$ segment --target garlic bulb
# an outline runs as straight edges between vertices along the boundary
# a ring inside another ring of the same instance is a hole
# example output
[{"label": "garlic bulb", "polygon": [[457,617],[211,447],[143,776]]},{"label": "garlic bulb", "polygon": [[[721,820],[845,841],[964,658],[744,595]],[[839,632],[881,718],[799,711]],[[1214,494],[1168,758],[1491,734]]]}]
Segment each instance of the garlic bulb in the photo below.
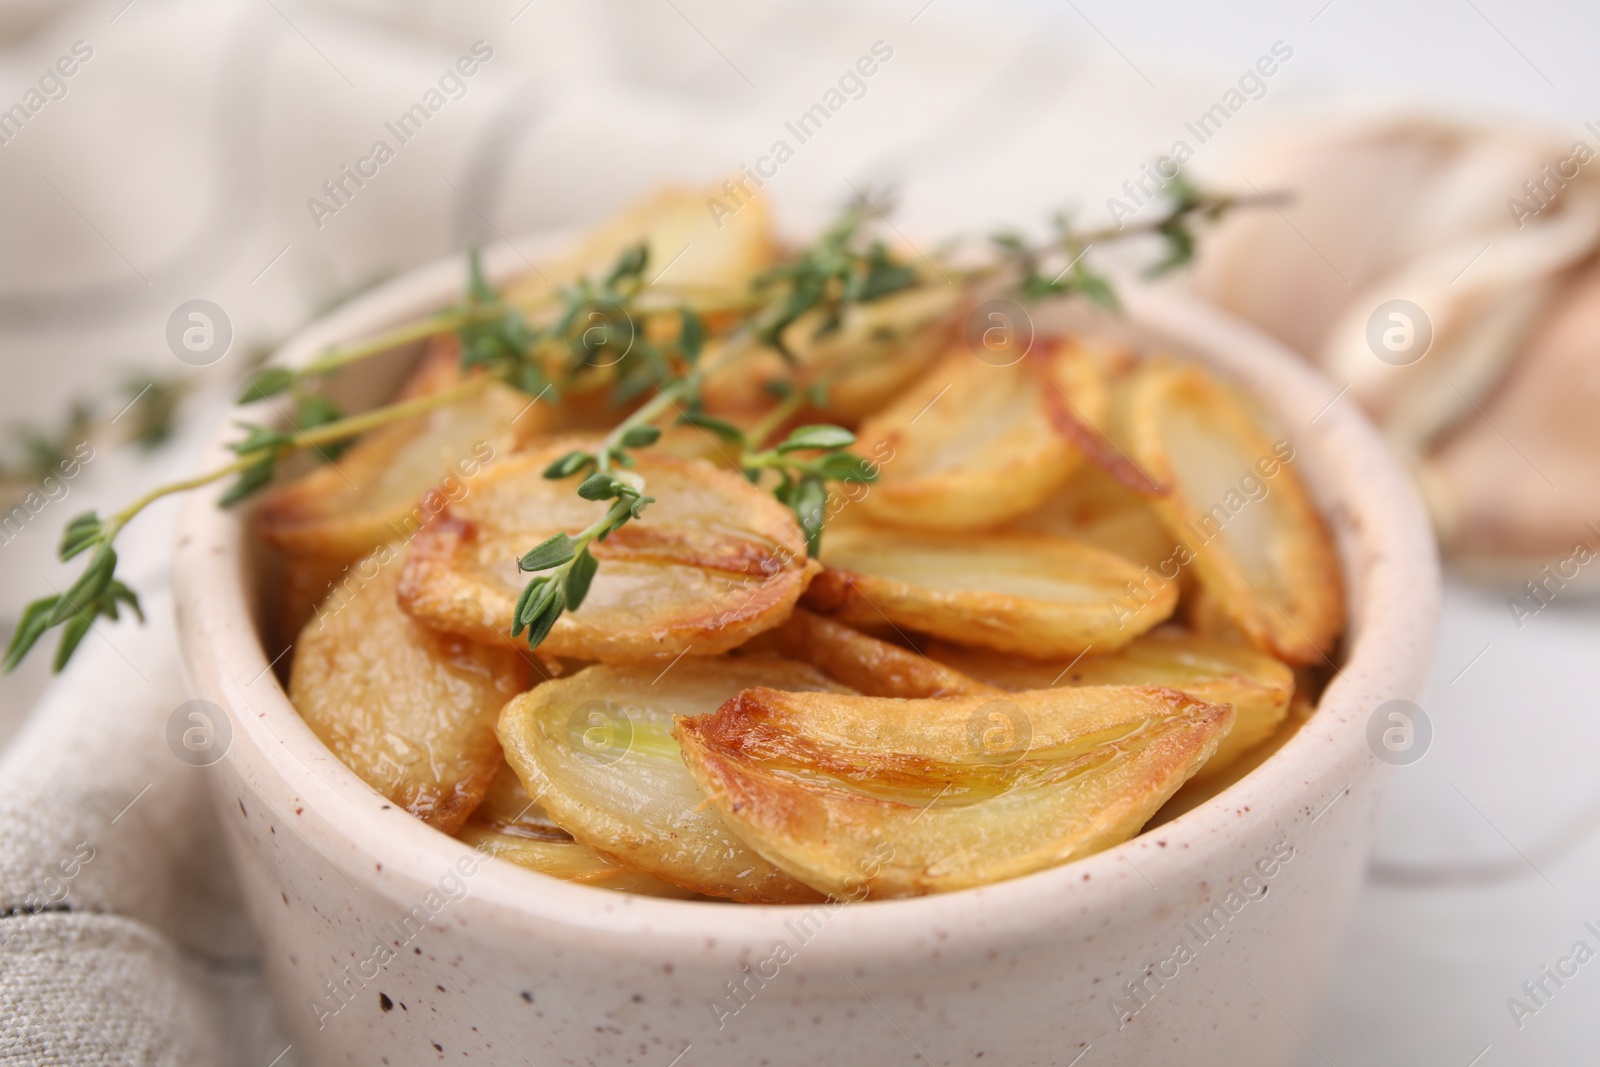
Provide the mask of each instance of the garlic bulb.
[{"label": "garlic bulb", "polygon": [[1201,293],[1301,351],[1369,412],[1395,448],[1420,472],[1447,547],[1483,556],[1545,556],[1569,548],[1583,521],[1600,514],[1576,493],[1552,493],[1545,466],[1576,472],[1600,457],[1600,429],[1590,433],[1591,416],[1575,417],[1588,391],[1574,380],[1588,371],[1581,351],[1583,325],[1600,317],[1600,285],[1586,275],[1600,238],[1600,127],[1575,141],[1516,128],[1467,125],[1431,116],[1358,117],[1337,123],[1298,123],[1294,131],[1268,138],[1231,168],[1234,183],[1290,196],[1278,209],[1242,213],[1222,225],[1199,257],[1193,283]]}]

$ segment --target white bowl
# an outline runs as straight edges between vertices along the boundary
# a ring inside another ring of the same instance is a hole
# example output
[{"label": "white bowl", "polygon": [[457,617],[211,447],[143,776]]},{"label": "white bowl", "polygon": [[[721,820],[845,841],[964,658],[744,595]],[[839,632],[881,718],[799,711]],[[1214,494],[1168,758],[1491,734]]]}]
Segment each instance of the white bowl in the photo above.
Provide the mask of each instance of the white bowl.
[{"label": "white bowl", "polygon": [[[389,804],[334,758],[297,716],[269,667],[257,626],[257,556],[240,515],[214,506],[219,490],[197,493],[182,517],[175,570],[180,636],[195,690],[231,716],[231,752],[211,770],[213,789],[284,1022],[307,1065],[447,1062],[728,1067],[889,1064],[1290,1065],[1302,1055],[1341,924],[1364,873],[1383,767],[1366,743],[1368,717],[1386,700],[1415,697],[1430,652],[1438,599],[1434,541],[1414,491],[1362,415],[1284,348],[1237,321],[1175,293],[1124,286],[1129,322],[1233,376],[1257,395],[1297,450],[1296,463],[1331,520],[1345,568],[1351,612],[1344,663],[1309,724],[1263,766],[1213,800],[1121,846],[1059,868],[979,889],[908,900],[807,908],[670,901],[594,890],[488,860]],[[329,344],[378,330],[454,300],[462,278],[459,257],[403,276],[307,329],[278,355],[292,365]],[[505,275],[521,261],[505,247],[489,255],[490,272]],[[220,432],[207,462],[220,460],[231,429]]]}]

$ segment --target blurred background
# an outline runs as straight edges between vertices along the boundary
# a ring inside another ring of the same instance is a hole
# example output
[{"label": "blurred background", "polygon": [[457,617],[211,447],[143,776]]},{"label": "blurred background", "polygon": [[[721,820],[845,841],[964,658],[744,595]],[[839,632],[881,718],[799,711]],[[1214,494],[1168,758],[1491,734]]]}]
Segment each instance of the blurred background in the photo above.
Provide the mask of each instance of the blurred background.
[{"label": "blurred background", "polygon": [[[1600,923],[1600,726],[1591,710],[1600,672],[1600,613],[1579,544],[1600,548],[1599,448],[1600,312],[1590,271],[1600,236],[1600,69],[1591,58],[1600,12],[1590,5],[1483,0],[1113,4],[1104,0],[923,0],[742,4],[718,0],[457,0],[453,4],[348,0],[7,0],[0,11],[0,635],[9,635],[23,604],[65,573],[52,557],[62,522],[186,468],[185,451],[214,426],[249,366],[316,314],[391,275],[464,247],[589,221],[664,180],[710,182],[754,164],[783,139],[795,149],[766,183],[783,227],[802,233],[860,189],[895,190],[897,231],[914,245],[1005,225],[1038,226],[1062,206],[1095,226],[1138,212],[1145,169],[1183,144],[1187,170],[1217,187],[1298,194],[1219,235],[1187,283],[1280,336],[1328,371],[1330,403],[1365,403],[1419,476],[1450,554],[1441,638],[1422,706],[1432,736],[1393,768],[1378,849],[1317,1029],[1305,1035],[1305,1064],[1565,1065],[1588,1061],[1600,994],[1600,964],[1530,1002],[1524,987]],[[163,587],[171,512],[160,510],[129,534],[127,576],[146,589]],[[14,735],[50,679],[45,655],[0,681],[0,747]],[[787,129],[868,53],[879,66],[803,144]],[[1419,352],[1379,354],[1388,300],[1403,298],[1430,338]],[[198,361],[169,340],[196,300],[225,335]],[[127,624],[93,638],[118,647],[117,684],[154,685]],[[420,101],[427,118],[395,129]],[[474,73],[444,79],[467,56]]]}]

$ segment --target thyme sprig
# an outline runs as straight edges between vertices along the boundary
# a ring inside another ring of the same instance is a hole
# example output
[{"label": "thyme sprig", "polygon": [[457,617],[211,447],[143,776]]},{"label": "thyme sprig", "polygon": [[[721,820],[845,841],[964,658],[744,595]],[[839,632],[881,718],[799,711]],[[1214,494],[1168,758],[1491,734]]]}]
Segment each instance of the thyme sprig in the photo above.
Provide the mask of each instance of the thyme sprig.
[{"label": "thyme sprig", "polygon": [[865,229],[870,203],[859,196],[815,242],[790,260],[767,271],[754,281],[755,293],[765,304],[755,317],[755,336],[793,363],[796,359],[785,338],[790,326],[812,312],[818,313],[817,337],[838,329],[848,306],[867,303],[915,286],[923,279],[915,267],[897,260],[884,241],[868,237]]},{"label": "thyme sprig", "polygon": [[561,532],[541,543],[518,560],[519,571],[538,573],[525,587],[513,611],[512,637],[526,630],[529,648],[537,648],[564,612],[580,608],[599,566],[590,548],[639,515],[655,498],[643,494],[643,479],[628,470],[613,474],[596,471],[584,479],[576,489],[579,496],[590,501],[612,500],[604,515],[574,536]]},{"label": "thyme sprig", "polygon": [[115,577],[117,556],[112,546],[119,533],[134,518],[157,500],[238,475],[240,479],[218,501],[228,507],[259,489],[272,477],[279,459],[293,451],[327,446],[349,440],[378,426],[453,404],[484,388],[490,379],[470,379],[455,388],[346,418],[305,432],[285,433],[245,424],[246,438],[230,446],[237,459],[198,475],[152,489],[104,521],[94,512],[82,514],[67,525],[58,553],[64,563],[87,551],[94,550],[84,571],[66,592],[33,600],[26,606],[0,664],[0,671],[11,672],[47,632],[61,626],[63,630],[53,668],[61,671],[97,617],[118,618],[118,604],[125,604],[143,619],[135,592]]},{"label": "thyme sprig", "polygon": [[829,424],[812,424],[796,428],[781,442],[771,449],[744,452],[740,460],[741,469],[752,483],[756,483],[765,469],[778,472],[779,480],[774,490],[775,497],[793,511],[807,541],[808,553],[814,557],[819,553],[826,512],[829,482],[868,484],[877,481],[878,469],[869,460],[846,450],[856,442],[856,436],[845,428]]},{"label": "thyme sprig", "polygon": [[1167,205],[1165,212],[1144,223],[1078,231],[1067,213],[1059,213],[1052,218],[1053,236],[1043,244],[1031,244],[1017,231],[999,231],[990,238],[999,258],[997,264],[981,267],[966,276],[970,279],[989,277],[997,266],[1012,273],[1017,294],[1032,301],[1079,294],[1107,310],[1120,310],[1115,290],[1108,276],[1093,267],[1088,254],[1094,246],[1146,236],[1156,237],[1164,246],[1163,256],[1144,271],[1146,277],[1158,277],[1191,263],[1197,248],[1197,227],[1217,220],[1238,207],[1274,203],[1276,197],[1255,195],[1246,197],[1208,193],[1198,188],[1181,172],[1165,184],[1161,192]]},{"label": "thyme sprig", "polygon": [[[170,438],[177,407],[190,385],[187,378],[138,372],[130,373],[116,388],[100,400],[75,400],[58,427],[48,428],[26,423],[12,426],[9,434],[15,446],[13,455],[0,454],[0,498],[22,494],[70,468],[85,442],[110,434],[119,434],[145,451],[152,450]],[[103,415],[105,401],[113,401],[115,415]],[[126,419],[120,428],[114,424]]]},{"label": "thyme sprig", "polygon": [[[487,280],[476,250],[469,251],[467,281],[460,303],[378,336],[327,351],[298,368],[267,367],[252,378],[238,397],[240,404],[289,398],[288,431],[243,421],[231,462],[193,477],[152,490],[106,520],[87,512],[68,524],[59,552],[64,561],[88,553],[86,569],[66,591],[28,604],[0,667],[11,671],[50,629],[62,628],[54,669],[64,666],[98,617],[116,619],[123,606],[139,614],[138,596],[115,576],[114,538],[140,511],[162,497],[236,477],[219,501],[225,507],[244,500],[273,482],[284,457],[311,447],[328,457],[365,432],[459,402],[499,381],[539,397],[606,384],[619,404],[649,396],[591,451],[574,451],[553,462],[544,474],[555,480],[584,475],[576,490],[585,499],[609,502],[604,513],[584,530],[552,536],[519,558],[519,569],[533,575],[517,601],[511,628],[536,648],[563,614],[582,605],[599,566],[591,547],[644,514],[652,500],[631,452],[654,445],[668,416],[714,433],[738,448],[740,469],[755,484],[774,471],[773,492],[795,515],[813,555],[819,549],[829,483],[872,483],[877,467],[847,450],[856,442],[850,430],[824,422],[799,427],[770,447],[767,440],[808,405],[825,409],[826,390],[789,385],[774,409],[747,431],[704,412],[700,393],[708,373],[753,351],[769,349],[798,364],[790,343],[796,323],[815,321],[814,336],[838,330],[851,309],[924,285],[1008,279],[1024,300],[1077,294],[1111,309],[1117,305],[1110,280],[1086,261],[1091,247],[1137,236],[1155,236],[1166,252],[1148,273],[1165,273],[1193,259],[1196,228],[1251,200],[1204,193],[1179,177],[1167,186],[1167,213],[1141,225],[1082,232],[1058,215],[1052,239],[1038,246],[1013,233],[995,235],[996,257],[975,269],[936,270],[936,282],[870,232],[869,203],[858,199],[814,242],[758,277],[747,293],[670,293],[646,281],[650,253],[644,243],[625,249],[608,272],[515,304]],[[353,416],[344,415],[323,389],[327,378],[364,359],[450,331],[458,334],[465,377],[457,386]],[[42,439],[29,445],[42,458],[47,450]],[[713,312],[721,326],[715,332],[706,325]]]},{"label": "thyme sprig", "polygon": [[68,526],[59,550],[60,557],[64,562],[93,546],[94,551],[84,571],[66,592],[34,600],[24,609],[16,632],[4,658],[3,669],[8,672],[15,668],[36,642],[50,629],[60,626],[62,630],[53,665],[58,672],[64,667],[97,618],[105,617],[115,621],[119,618],[119,605],[124,605],[142,621],[143,617],[136,592],[114,576],[117,558],[96,514],[89,512],[76,517]]}]

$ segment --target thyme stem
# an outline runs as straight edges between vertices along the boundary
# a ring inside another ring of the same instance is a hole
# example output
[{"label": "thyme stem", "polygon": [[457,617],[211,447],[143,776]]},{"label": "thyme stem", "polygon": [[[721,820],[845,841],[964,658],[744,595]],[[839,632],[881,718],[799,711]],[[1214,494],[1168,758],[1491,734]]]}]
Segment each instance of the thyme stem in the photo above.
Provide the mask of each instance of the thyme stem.
[{"label": "thyme stem", "polygon": [[[447,390],[391,405],[332,423],[293,436],[290,447],[300,449],[342,441],[377,427],[450,405],[481,391],[495,379],[490,376],[478,376]],[[187,479],[156,487],[110,517],[105,523],[103,540],[109,544],[129,521],[148,506],[167,496],[201,487],[244,470],[257,462],[268,447],[245,453],[230,463]]]},{"label": "thyme stem", "polygon": [[[497,302],[467,306],[453,306],[362,341],[328,349],[295,372],[297,378],[314,377],[392,350],[401,346],[449,332],[474,323],[492,321],[506,312],[506,305]],[[705,294],[701,299],[688,301],[695,311],[704,314],[724,314],[744,312],[754,306],[749,296],[720,288],[664,286],[649,288],[645,292],[665,296],[676,292]],[[554,305],[558,294],[554,290],[535,299],[515,302],[518,311],[531,311]],[[643,314],[676,314],[680,304],[668,301],[657,308],[640,308]]]},{"label": "thyme stem", "polygon": [[144,509],[164,497],[201,487],[241,471],[256,461],[257,457],[252,454],[202,474],[154,488],[114,514],[106,521],[102,539],[109,544],[126,524]]},{"label": "thyme stem", "polygon": [[491,318],[482,308],[451,307],[366,340],[346,346],[331,348],[306,363],[297,373],[297,377],[309,377],[319,375],[434,335],[459,328],[469,322]]},{"label": "thyme stem", "polygon": [[294,433],[292,440],[296,448],[313,447],[342,441],[383,425],[452,405],[462,400],[482,392],[499,378],[493,374],[485,374],[470,378],[450,388],[335,421],[308,431]]},{"label": "thyme stem", "polygon": [[799,412],[807,401],[806,391],[796,388],[760,418],[745,434],[747,446],[751,449],[758,449],[789,419]]},{"label": "thyme stem", "polygon": [[630,430],[653,422],[670,410],[677,410],[680,401],[693,398],[709,374],[753,350],[753,337],[746,327],[742,326],[731,335],[722,349],[699,362],[683,376],[659,388],[657,394],[612,429],[603,440],[597,456],[597,470],[609,473],[613,456]]}]

